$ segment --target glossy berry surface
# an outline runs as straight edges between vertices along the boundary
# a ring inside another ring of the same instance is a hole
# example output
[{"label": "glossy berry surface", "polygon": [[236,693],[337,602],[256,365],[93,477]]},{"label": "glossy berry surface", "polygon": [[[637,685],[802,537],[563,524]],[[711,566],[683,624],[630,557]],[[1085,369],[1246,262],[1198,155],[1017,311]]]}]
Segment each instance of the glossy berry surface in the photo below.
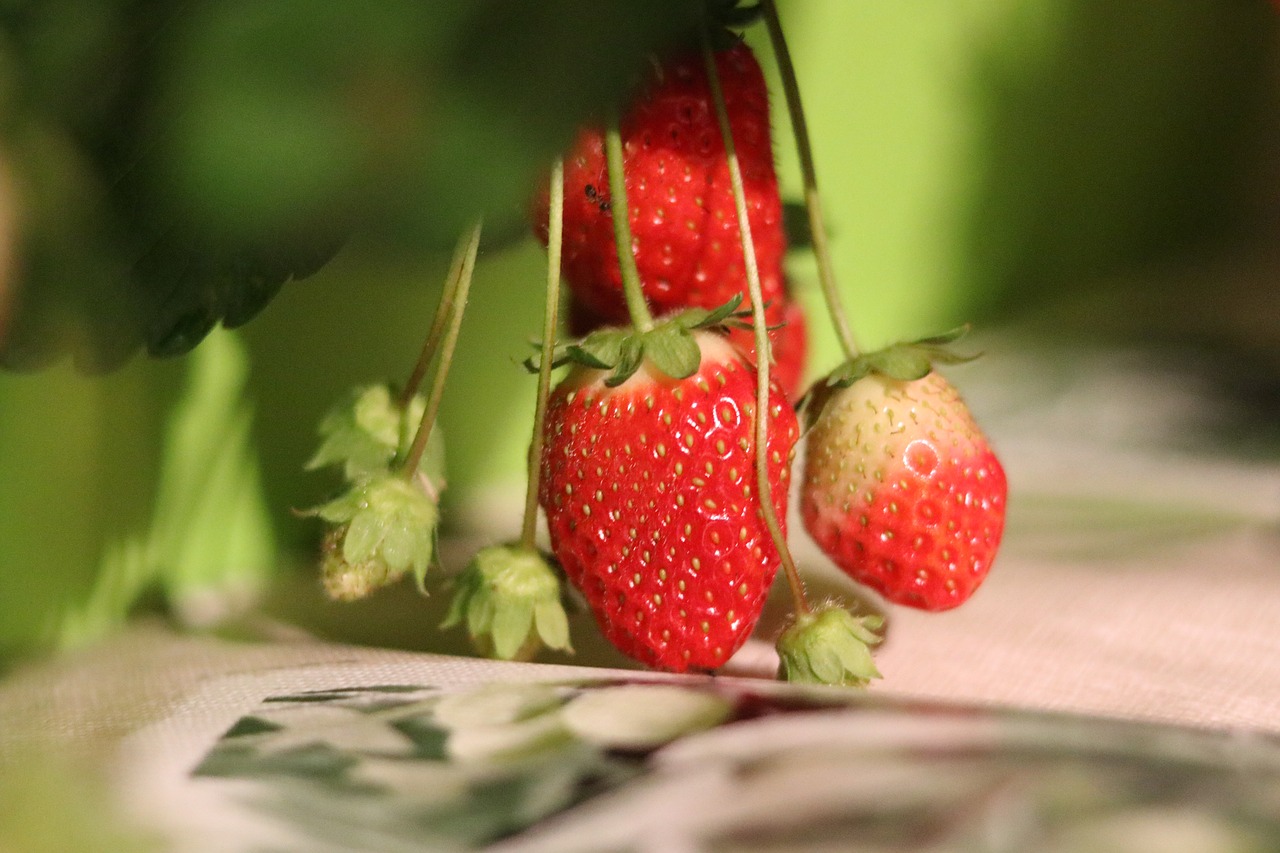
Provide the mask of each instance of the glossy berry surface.
[{"label": "glossy berry surface", "polygon": [[[758,508],[753,424],[756,398],[755,373],[722,336],[699,334],[703,360],[695,375],[676,381],[643,368],[619,387],[606,388],[602,372],[577,366],[554,391],[548,407],[540,499],[547,516],[553,551],[570,580],[586,598],[604,635],[622,652],[652,667],[675,671],[718,668],[743,644],[754,628],[780,560]],[[768,454],[773,505],[784,525],[790,462],[799,430],[795,414],[777,387],[770,394],[771,427]]]},{"label": "glossy berry surface", "polygon": [[[633,250],[645,297],[657,315],[685,307],[715,308],[747,290],[743,253],[727,160],[701,52],[693,50],[658,66],[620,124]],[[757,60],[745,43],[716,53],[716,61],[744,182],[749,221],[766,303],[783,297],[782,259],[785,249],[781,204],[773,156],[767,87]],[[590,313],[611,324],[627,321],[614,238],[611,201],[602,129],[594,127],[581,130],[565,161],[565,195],[562,270],[569,288]],[[538,237],[546,244],[547,200],[545,193],[535,203],[532,217]]]},{"label": "glossy berry surface", "polygon": [[842,389],[833,390],[808,436],[803,478],[801,511],[805,528],[828,556],[855,580],[875,590],[894,603],[934,611],[952,608],[966,601],[987,576],[1002,537],[1008,488],[1003,468],[954,387],[936,372],[914,381],[895,380],[873,373]]}]

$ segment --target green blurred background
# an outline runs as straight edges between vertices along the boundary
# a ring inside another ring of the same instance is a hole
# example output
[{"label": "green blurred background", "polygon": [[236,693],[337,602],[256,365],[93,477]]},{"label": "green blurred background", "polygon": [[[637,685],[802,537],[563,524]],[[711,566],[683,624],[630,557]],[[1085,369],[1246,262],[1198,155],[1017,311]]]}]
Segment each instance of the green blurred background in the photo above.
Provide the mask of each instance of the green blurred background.
[{"label": "green blurred background", "polygon": [[[325,605],[310,562],[319,528],[290,511],[322,500],[335,482],[303,470],[321,414],[353,384],[405,378],[428,326],[454,237],[480,213],[487,231],[442,415],[448,454],[445,530],[463,544],[516,533],[535,383],[517,364],[538,332],[546,258],[523,222],[524,200],[576,125],[626,88],[648,55],[688,36],[697,6],[680,0],[414,3],[301,0],[184,3],[0,0],[0,354],[0,643],[0,661],[99,638],[135,610],[161,609],[198,628],[258,610],[343,640],[447,648],[434,631],[441,602],[395,593],[363,605]],[[1213,353],[1238,391],[1271,417],[1280,380],[1280,65],[1280,22],[1267,0],[795,0],[779,3],[805,98],[839,275],[861,343],[872,346],[970,321],[1020,340],[1077,339],[1179,346]],[[814,371],[833,365],[837,348],[819,312],[812,260],[797,252],[790,273],[813,318]],[[780,97],[774,131],[785,196],[799,197],[799,175]],[[746,33],[771,74],[772,61],[761,26]],[[449,571],[467,556],[462,546],[441,554]]]}]

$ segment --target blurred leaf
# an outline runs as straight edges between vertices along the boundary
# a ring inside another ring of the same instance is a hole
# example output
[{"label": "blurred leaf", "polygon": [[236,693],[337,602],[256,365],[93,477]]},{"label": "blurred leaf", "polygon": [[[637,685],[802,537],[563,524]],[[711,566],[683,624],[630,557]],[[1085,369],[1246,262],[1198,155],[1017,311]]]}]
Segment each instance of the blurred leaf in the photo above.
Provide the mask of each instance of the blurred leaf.
[{"label": "blurred leaf", "polygon": [[783,214],[784,232],[787,237],[788,250],[794,252],[811,250],[813,245],[813,239],[808,210],[803,201],[790,200],[783,203]]},{"label": "blurred leaf", "polygon": [[535,4],[482,0],[454,5],[397,1],[371,5],[345,0],[193,2],[10,2],[0,13],[0,67],[13,67],[13,83],[0,88],[0,101],[14,104],[0,119],[0,144],[14,171],[25,226],[16,250],[17,315],[0,357],[8,367],[35,368],[69,352],[84,370],[111,370],[142,346],[156,356],[189,351],[218,323],[234,327],[251,319],[288,280],[308,276],[327,261],[350,233],[374,234],[387,249],[412,251],[452,239],[479,214],[504,234],[520,231],[529,188],[578,123],[623,91],[649,51],[663,50],[696,26],[699,5],[681,0],[551,0]]},{"label": "blurred leaf", "polygon": [[245,353],[233,336],[215,334],[190,362],[185,390],[170,414],[164,436],[157,490],[149,524],[130,533],[116,529],[105,547],[92,589],[83,602],[68,602],[58,627],[58,643],[76,645],[96,638],[123,622],[146,589],[158,587],[185,622],[206,626],[252,602],[276,566],[275,544],[250,435],[251,411],[242,398],[247,369]]},{"label": "blurred leaf", "polygon": [[0,657],[54,643],[59,617],[69,609],[84,607],[95,587],[101,563],[129,556],[124,549],[107,558],[105,544],[146,530],[153,510],[167,405],[181,385],[184,364],[137,362],[107,377],[87,378],[75,375],[66,364],[36,376],[0,374],[0,568],[5,574],[6,594],[0,598]]},{"label": "blurred leaf", "polygon": [[192,361],[187,390],[169,418],[156,507],[148,537],[149,553],[172,603],[189,622],[203,624],[253,600],[276,568],[276,549],[250,429],[254,413],[244,397],[248,368],[246,353],[236,338],[226,333],[213,335]]}]

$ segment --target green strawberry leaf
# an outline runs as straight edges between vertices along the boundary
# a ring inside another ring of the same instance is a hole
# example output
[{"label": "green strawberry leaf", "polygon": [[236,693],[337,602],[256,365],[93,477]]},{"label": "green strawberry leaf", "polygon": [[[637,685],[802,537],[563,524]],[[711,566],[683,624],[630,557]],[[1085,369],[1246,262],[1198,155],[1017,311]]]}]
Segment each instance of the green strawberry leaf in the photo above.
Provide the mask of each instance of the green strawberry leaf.
[{"label": "green strawberry leaf", "polygon": [[784,631],[776,642],[780,660],[779,677],[789,682],[852,686],[864,686],[880,675],[874,663],[870,648],[882,640],[875,632],[883,624],[879,616],[856,617],[840,606],[830,606],[817,612],[801,614],[793,625]]},{"label": "green strawberry leaf", "polygon": [[561,604],[560,581],[548,558],[536,551],[512,545],[498,545],[480,550],[457,579],[455,595],[441,627],[448,628],[464,623],[473,642],[482,652],[504,660],[529,660],[541,647],[570,652],[567,617]]},{"label": "green strawberry leaf", "polygon": [[[537,375],[540,371],[542,362],[542,341],[532,340],[529,345],[535,350],[535,354],[525,358],[521,363],[527,372]],[[553,368],[559,367],[571,361],[569,350],[571,346],[576,346],[576,344],[559,344],[553,348],[551,364]]]},{"label": "green strawberry leaf", "polygon": [[620,352],[620,347],[616,345],[609,347],[605,341],[585,341],[580,344],[572,344],[567,347],[566,356],[570,361],[597,369],[609,369],[617,364]]},{"label": "green strawberry leaf", "polygon": [[917,346],[931,348],[945,348],[965,337],[971,329],[970,324],[965,324],[938,335],[925,337],[912,342]]},{"label": "green strawberry leaf", "polygon": [[534,603],[534,627],[543,644],[548,648],[572,652],[567,614],[561,599],[557,597],[556,599],[540,599]]},{"label": "green strawberry leaf", "polygon": [[516,598],[507,602],[501,607],[495,607],[492,628],[493,653],[495,657],[505,660],[513,660],[530,637],[530,632],[533,627],[533,603],[525,598]]},{"label": "green strawberry leaf", "polygon": [[[593,369],[611,371],[603,383],[609,387],[616,387],[627,381],[647,359],[657,371],[676,379],[683,379],[696,372],[701,362],[701,353],[691,331],[722,325],[734,314],[741,302],[741,295],[714,309],[692,308],[668,317],[644,333],[625,328],[609,328],[593,332],[581,340],[557,349],[553,366],[571,362]],[[540,361],[534,356],[523,361],[527,370],[536,371]]]},{"label": "green strawberry leaf", "polygon": [[393,401],[389,390],[384,384],[353,389],[351,397],[333,408],[320,423],[321,445],[305,466],[308,471],[331,465],[342,465],[346,476],[350,479],[386,468],[394,457],[400,441],[401,413]]}]

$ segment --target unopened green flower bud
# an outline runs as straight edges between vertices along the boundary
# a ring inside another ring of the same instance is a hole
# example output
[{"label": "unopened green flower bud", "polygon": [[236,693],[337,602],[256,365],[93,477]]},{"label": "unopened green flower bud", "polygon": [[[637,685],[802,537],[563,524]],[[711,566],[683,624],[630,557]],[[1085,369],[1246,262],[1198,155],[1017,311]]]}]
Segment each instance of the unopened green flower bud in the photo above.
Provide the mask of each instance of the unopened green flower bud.
[{"label": "unopened green flower bud", "polygon": [[389,472],[355,484],[339,498],[310,511],[336,526],[325,539],[322,573],[326,587],[335,598],[347,599],[361,597],[398,580],[411,570],[421,590],[433,556],[438,514],[437,505],[417,481],[410,482]]},{"label": "unopened green flower bud", "polygon": [[874,632],[883,625],[880,616],[856,617],[838,605],[831,605],[815,612],[800,614],[794,623],[782,633],[777,642],[777,649],[780,657],[779,678],[795,683],[862,686],[881,676],[873,661],[870,648],[882,639]]},{"label": "unopened green flower bud", "polygon": [[545,557],[537,551],[515,546],[500,545],[481,549],[458,578],[455,595],[442,627],[448,628],[465,622],[473,642],[482,653],[502,659],[528,660],[542,647],[571,652],[566,613],[561,602],[559,578]]}]

